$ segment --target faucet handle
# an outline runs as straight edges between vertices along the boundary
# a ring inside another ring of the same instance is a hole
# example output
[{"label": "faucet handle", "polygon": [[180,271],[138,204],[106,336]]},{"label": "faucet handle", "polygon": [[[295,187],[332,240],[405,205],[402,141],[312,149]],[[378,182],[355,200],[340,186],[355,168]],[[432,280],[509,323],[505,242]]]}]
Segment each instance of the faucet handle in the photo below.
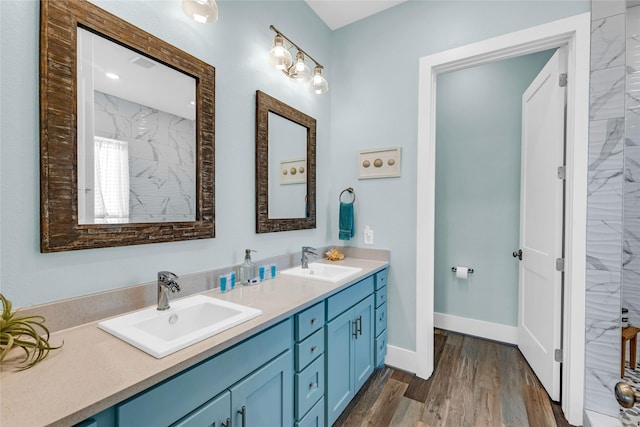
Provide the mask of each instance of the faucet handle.
[{"label": "faucet handle", "polygon": [[178,277],[177,275],[169,271],[159,271],[158,274],[158,280],[163,281],[173,281],[173,279],[177,279]]},{"label": "faucet handle", "polygon": [[316,255],[315,250],[316,252],[316,248],[308,246],[303,246],[302,248],[302,252],[305,253],[310,253]]}]

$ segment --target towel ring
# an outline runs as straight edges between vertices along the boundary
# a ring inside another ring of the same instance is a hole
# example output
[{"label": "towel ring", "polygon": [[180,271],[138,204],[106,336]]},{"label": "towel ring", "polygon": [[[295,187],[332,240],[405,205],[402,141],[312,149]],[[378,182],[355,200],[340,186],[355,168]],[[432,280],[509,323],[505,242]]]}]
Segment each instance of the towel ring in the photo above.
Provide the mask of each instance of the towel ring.
[{"label": "towel ring", "polygon": [[353,197],[353,199],[351,202],[351,203],[355,202],[356,198],[355,192],[354,191],[352,187],[350,187],[345,189],[340,193],[339,197],[339,201],[342,202],[342,195],[346,192],[350,193]]}]

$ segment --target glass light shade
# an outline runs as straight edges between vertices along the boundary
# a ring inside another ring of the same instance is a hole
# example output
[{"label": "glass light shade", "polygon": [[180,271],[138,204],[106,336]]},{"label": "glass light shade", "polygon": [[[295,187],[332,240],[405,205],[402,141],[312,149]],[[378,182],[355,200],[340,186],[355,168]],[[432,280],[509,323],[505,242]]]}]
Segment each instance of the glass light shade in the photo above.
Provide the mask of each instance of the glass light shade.
[{"label": "glass light shade", "polygon": [[215,0],[182,0],[182,8],[184,13],[196,22],[205,23],[215,23],[218,19],[218,7]]},{"label": "glass light shade", "polygon": [[313,93],[318,94],[322,94],[328,92],[328,83],[322,75],[322,66],[316,66],[314,70],[314,74],[310,82],[310,89]]},{"label": "glass light shade", "polygon": [[274,39],[272,48],[269,53],[268,58],[268,62],[271,67],[281,70],[287,70],[291,67],[292,63],[292,58],[291,54],[284,45],[284,39],[281,35],[277,34]]},{"label": "glass light shade", "polygon": [[311,79],[311,70],[306,64],[304,60],[304,55],[301,51],[296,54],[296,61],[293,66],[289,67],[288,76],[293,79],[298,83],[308,83]]}]

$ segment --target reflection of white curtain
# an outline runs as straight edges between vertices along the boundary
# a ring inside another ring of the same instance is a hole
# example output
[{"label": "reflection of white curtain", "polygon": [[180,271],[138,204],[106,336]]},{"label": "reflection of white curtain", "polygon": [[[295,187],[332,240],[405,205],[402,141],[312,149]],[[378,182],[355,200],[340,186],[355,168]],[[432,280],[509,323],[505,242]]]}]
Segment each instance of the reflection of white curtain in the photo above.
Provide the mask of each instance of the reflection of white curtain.
[{"label": "reflection of white curtain", "polygon": [[95,137],[95,186],[96,190],[95,201],[95,214],[96,222],[103,223],[121,223],[128,222],[129,212],[129,175],[128,142],[100,137]]}]

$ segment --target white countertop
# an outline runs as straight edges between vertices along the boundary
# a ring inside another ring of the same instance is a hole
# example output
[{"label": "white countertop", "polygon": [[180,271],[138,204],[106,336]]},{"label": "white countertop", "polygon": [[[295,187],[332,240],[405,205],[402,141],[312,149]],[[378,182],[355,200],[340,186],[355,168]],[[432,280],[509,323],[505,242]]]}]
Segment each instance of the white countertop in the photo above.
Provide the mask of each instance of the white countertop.
[{"label": "white countertop", "polygon": [[263,310],[262,315],[161,359],[157,359],[98,328],[95,322],[60,331],[52,335],[50,342],[55,345],[64,340],[63,349],[50,352],[48,357],[36,366],[25,371],[17,372],[5,366],[0,372],[0,427],[52,426],[73,425],[142,391],[200,362],[273,325],[299,311],[347,287],[360,279],[388,266],[387,262],[349,258],[334,264],[363,268],[354,278],[332,283],[280,275],[276,278],[251,287],[239,287],[222,294],[217,288],[202,294]]}]

